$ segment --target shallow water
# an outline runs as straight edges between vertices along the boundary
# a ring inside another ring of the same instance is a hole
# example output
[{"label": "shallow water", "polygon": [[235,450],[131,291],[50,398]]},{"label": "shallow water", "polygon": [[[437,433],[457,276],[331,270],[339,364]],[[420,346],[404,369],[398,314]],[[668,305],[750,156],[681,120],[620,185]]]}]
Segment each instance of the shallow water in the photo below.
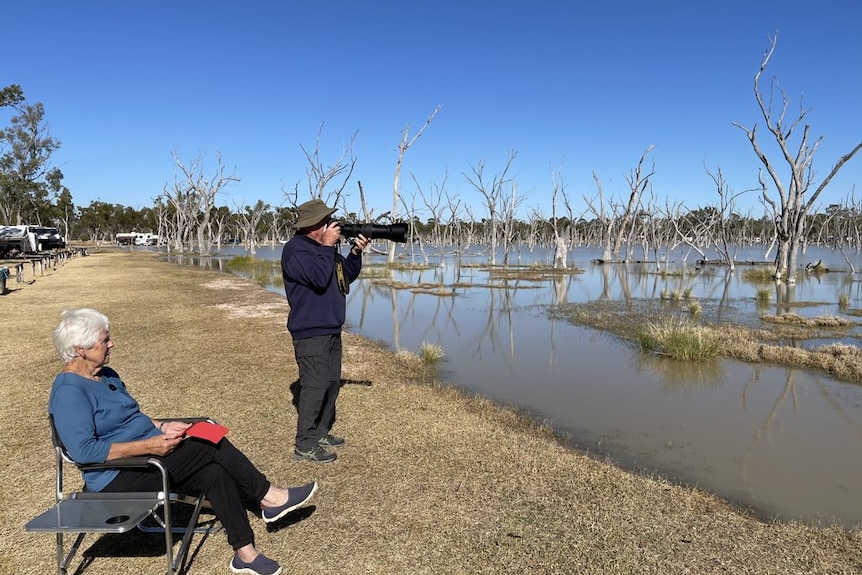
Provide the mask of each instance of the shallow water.
[{"label": "shallow water", "polygon": [[[593,265],[597,250],[582,249],[571,252],[568,262],[584,272],[555,280],[532,281],[491,279],[484,268],[456,267],[453,256],[431,257],[432,270],[392,272],[395,279],[410,282],[473,282],[476,287],[456,288],[453,296],[439,296],[389,288],[365,277],[353,284],[348,299],[348,329],[417,353],[423,343],[439,344],[445,351],[442,376],[460,387],[522,409],[569,435],[574,445],[627,466],[655,470],[684,483],[698,485],[769,518],[801,520],[810,523],[835,521],[852,529],[862,525],[862,385],[840,383],[823,374],[726,360],[700,367],[651,357],[613,336],[550,317],[546,306],[601,300],[658,300],[662,290],[691,290],[712,321],[758,321],[759,313],[778,313],[788,310],[804,315],[844,315],[837,302],[839,295],[847,296],[850,309],[862,307],[862,286],[839,253],[810,248],[799,263],[822,261],[835,272],[801,279],[793,289],[766,284],[772,295],[766,308],[757,309],[755,296],[762,287],[742,280],[743,265],[729,278],[722,267],[704,266],[697,271],[695,256],[677,253],[672,269],[685,265],[692,272],[683,278],[653,274],[654,264]],[[550,263],[548,252],[523,250],[511,264]],[[747,250],[736,255],[739,261],[762,261],[763,251]],[[256,249],[259,259],[279,259],[280,247]],[[815,303],[804,307],[786,307],[791,301]],[[862,257],[854,253],[854,266],[862,269]],[[856,344],[856,329],[843,341]],[[383,256],[369,256],[366,262],[384,262]],[[423,261],[416,253],[401,259]],[[474,258],[477,262],[487,261],[487,255]]]}]

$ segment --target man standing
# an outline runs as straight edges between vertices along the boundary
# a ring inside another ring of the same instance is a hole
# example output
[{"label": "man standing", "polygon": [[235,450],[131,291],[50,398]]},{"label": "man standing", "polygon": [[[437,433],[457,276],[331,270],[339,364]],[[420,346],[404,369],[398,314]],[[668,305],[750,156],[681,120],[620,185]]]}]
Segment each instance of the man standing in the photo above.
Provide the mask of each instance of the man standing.
[{"label": "man standing", "polygon": [[359,276],[362,265],[362,252],[369,240],[359,234],[345,259],[336,248],[341,236],[339,223],[331,217],[337,208],[329,208],[321,199],[314,199],[297,206],[296,234],[284,245],[282,256],[282,271],[286,295],[290,308],[286,327],[292,335],[300,385],[294,459],[324,463],[334,461],[338,456],[326,448],[344,445],[344,439],[331,435],[331,428],[335,421],[337,398],[341,384],[342,348],[341,334],[346,315],[346,296],[350,284]]}]

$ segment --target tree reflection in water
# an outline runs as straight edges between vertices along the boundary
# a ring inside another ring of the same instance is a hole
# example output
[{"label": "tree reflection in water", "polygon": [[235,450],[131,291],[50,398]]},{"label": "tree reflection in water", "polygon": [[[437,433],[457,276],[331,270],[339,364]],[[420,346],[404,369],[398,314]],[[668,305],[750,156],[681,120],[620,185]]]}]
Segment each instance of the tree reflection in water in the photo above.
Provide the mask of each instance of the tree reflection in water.
[{"label": "tree reflection in water", "polygon": [[[417,352],[424,341],[442,346],[446,355],[441,367],[443,377],[456,385],[534,414],[570,436],[573,445],[611,458],[628,467],[656,470],[684,483],[696,484],[769,517],[801,519],[810,522],[834,520],[851,528],[862,521],[862,386],[836,382],[826,375],[779,367],[722,360],[703,365],[682,364],[641,353],[636,347],[606,333],[574,325],[547,313],[548,306],[595,301],[626,302],[632,310],[641,302],[659,300],[661,292],[687,290],[704,308],[703,322],[760,322],[756,294],[763,286],[744,280],[745,265],[728,275],[718,266],[684,266],[659,274],[640,264],[593,265],[596,250],[574,249],[568,259],[582,273],[540,276],[533,280],[491,274],[486,266],[464,267],[455,256],[430,258],[438,264],[422,270],[388,269],[384,275],[371,267],[378,256],[367,257],[364,275],[350,287],[347,328],[400,349]],[[775,311],[789,310],[806,315],[840,315],[837,295],[846,294],[851,309],[862,308],[862,289],[844,273],[831,273],[776,286]],[[522,255],[522,264],[551,264],[552,253],[536,250]],[[831,251],[807,255],[837,270],[843,267]],[[445,288],[443,297],[415,287],[425,280]],[[753,261],[758,255],[740,250],[739,261]],[[257,257],[268,257],[259,247]]]}]

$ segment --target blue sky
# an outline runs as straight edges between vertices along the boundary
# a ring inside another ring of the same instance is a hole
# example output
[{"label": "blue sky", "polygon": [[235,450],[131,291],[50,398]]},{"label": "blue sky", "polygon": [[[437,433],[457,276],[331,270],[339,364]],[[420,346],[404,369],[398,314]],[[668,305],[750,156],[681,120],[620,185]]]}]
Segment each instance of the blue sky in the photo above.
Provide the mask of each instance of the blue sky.
[{"label": "blue sky", "polygon": [[[464,178],[482,162],[488,178],[503,169],[509,152],[518,153],[510,171],[524,200],[518,213],[550,212],[552,172],[561,172],[576,213],[586,209],[582,196],[595,196],[594,171],[600,178],[606,195],[628,196],[627,177],[649,145],[655,166],[653,192],[660,202],[684,202],[688,208],[717,203],[718,196],[704,168],[722,169],[732,193],[756,187],[758,163],[743,131],[731,124],[758,125],[764,149],[775,154],[753,96],[753,78],[771,35],[778,31],[778,46],[764,80],[777,77],[792,100],[792,115],[803,101],[813,137],[824,136],[814,164],[821,177],[862,138],[862,4],[855,0],[825,0],[817,4],[795,0],[657,1],[653,2],[536,0],[459,1],[93,0],[19,0],[2,7],[5,53],[0,69],[0,85],[20,84],[29,102],[43,102],[51,134],[63,143],[53,158],[79,206],[97,200],[142,208],[174,181],[173,150],[186,162],[202,154],[207,173],[215,170],[218,152],[240,179],[219,201],[234,208],[261,199],[275,206],[286,202],[281,190],[300,184],[301,200],[307,199],[305,148],[312,150],[322,125],[321,160],[333,164],[355,133],[356,174],[348,186],[348,206],[358,210],[357,180],[361,181],[375,214],[390,209],[398,143],[407,124],[413,136],[439,104],[443,108],[404,158],[402,193],[416,193],[413,175],[426,193],[442,184],[483,216],[480,198]],[[861,154],[848,163],[821,199],[821,205],[842,201],[862,180]],[[740,208],[761,215],[756,193],[743,195]],[[11,111],[2,110],[0,125],[7,124]]]}]

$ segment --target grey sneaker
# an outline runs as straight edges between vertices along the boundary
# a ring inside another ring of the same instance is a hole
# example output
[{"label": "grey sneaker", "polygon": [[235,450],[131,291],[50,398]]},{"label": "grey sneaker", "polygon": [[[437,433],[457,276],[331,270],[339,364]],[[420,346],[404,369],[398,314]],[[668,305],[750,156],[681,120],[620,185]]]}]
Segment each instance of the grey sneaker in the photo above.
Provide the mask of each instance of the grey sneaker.
[{"label": "grey sneaker", "polygon": [[317,446],[307,451],[302,451],[295,447],[294,458],[295,460],[315,462],[318,463],[326,463],[331,462],[337,459],[337,454],[328,451],[321,446]]},{"label": "grey sneaker", "polygon": [[329,447],[339,447],[344,445],[346,441],[342,438],[328,434],[327,435],[319,439],[319,445],[324,448]]}]

